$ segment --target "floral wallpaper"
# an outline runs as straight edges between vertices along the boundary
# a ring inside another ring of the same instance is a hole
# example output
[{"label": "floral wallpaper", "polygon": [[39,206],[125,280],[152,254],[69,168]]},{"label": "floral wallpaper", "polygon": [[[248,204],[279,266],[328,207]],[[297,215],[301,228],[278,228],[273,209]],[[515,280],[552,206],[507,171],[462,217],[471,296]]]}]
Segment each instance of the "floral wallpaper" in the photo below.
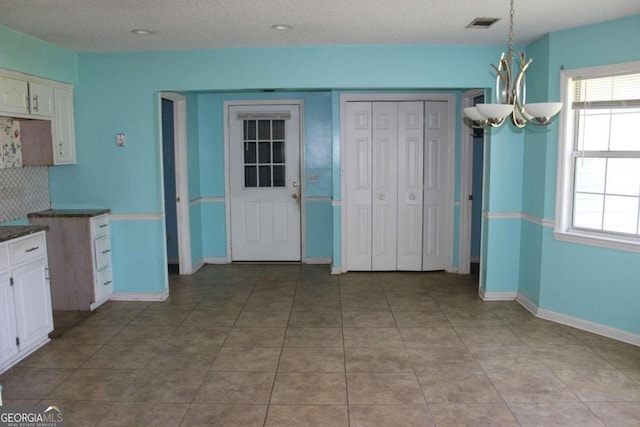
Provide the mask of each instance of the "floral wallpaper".
[{"label": "floral wallpaper", "polygon": [[22,147],[20,131],[20,122],[9,117],[0,117],[0,168],[18,168],[22,167]]}]

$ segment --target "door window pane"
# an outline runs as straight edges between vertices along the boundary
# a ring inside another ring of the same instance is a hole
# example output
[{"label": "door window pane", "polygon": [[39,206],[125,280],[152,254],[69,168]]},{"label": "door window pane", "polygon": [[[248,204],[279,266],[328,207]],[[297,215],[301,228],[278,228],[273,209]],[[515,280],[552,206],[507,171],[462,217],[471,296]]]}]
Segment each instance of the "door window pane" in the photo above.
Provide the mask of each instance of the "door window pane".
[{"label": "door window pane", "polygon": [[257,175],[256,166],[245,166],[245,187],[249,188],[253,187],[257,187]]},{"label": "door window pane", "polygon": [[271,166],[259,166],[259,186],[262,187],[271,187]]},{"label": "door window pane", "polygon": [[273,144],[273,163],[285,163],[285,150],[284,141],[274,141]]},{"label": "door window pane", "polygon": [[266,163],[271,163],[271,146],[270,142],[260,142],[259,145],[259,163],[263,164]]},{"label": "door window pane", "polygon": [[256,140],[256,121],[254,120],[245,120],[244,123],[244,137],[245,141],[248,140]]},{"label": "door window pane", "polygon": [[254,142],[245,142],[244,147],[245,147],[244,154],[244,160],[245,164],[256,163],[256,143]]},{"label": "door window pane", "polygon": [[273,130],[273,134],[272,136],[274,140],[284,140],[285,136],[285,121],[283,120],[273,120],[272,123]]},{"label": "door window pane", "polygon": [[261,140],[270,140],[271,138],[271,121],[269,120],[259,120],[258,123],[258,139]]},{"label": "door window pane", "polygon": [[273,186],[276,187],[284,187],[286,186],[285,181],[285,166],[283,165],[274,165],[273,168]]}]

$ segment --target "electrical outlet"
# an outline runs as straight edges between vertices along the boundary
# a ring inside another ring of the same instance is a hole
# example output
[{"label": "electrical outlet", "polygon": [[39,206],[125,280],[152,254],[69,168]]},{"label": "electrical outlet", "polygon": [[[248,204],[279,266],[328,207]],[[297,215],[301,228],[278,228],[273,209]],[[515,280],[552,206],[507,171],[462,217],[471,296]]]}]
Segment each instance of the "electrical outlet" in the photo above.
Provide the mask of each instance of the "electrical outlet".
[{"label": "electrical outlet", "polygon": [[119,133],[117,134],[116,135],[116,142],[117,146],[121,147],[125,146],[126,140],[126,138],[125,133]]}]

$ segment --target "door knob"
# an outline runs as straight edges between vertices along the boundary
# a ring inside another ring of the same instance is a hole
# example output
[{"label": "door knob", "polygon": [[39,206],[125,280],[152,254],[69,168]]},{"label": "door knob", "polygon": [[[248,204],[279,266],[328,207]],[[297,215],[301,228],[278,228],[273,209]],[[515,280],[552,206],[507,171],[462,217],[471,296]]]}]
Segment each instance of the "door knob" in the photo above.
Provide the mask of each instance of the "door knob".
[{"label": "door knob", "polygon": [[416,197],[415,194],[411,193],[409,197],[410,200],[413,201],[417,198]]},{"label": "door knob", "polygon": [[385,195],[383,194],[379,194],[379,200],[385,200]]},{"label": "door knob", "polygon": [[294,188],[297,188],[298,186],[298,182],[296,181],[294,181],[292,185],[293,185]]},{"label": "door knob", "polygon": [[291,197],[292,199],[297,200],[299,198],[298,193],[293,193]]}]

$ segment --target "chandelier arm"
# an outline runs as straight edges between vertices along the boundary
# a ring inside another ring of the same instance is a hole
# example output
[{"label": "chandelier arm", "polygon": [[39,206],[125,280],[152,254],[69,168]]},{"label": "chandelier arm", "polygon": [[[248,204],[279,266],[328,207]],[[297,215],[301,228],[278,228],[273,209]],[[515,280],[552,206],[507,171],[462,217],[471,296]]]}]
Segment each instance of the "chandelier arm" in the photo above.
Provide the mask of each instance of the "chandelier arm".
[{"label": "chandelier arm", "polygon": [[533,116],[526,112],[524,105],[524,100],[526,96],[526,90],[525,73],[532,61],[532,58],[525,62],[525,57],[523,53],[520,53],[520,68],[513,86],[512,92],[513,96],[514,110],[511,116],[513,125],[522,128],[533,119]]}]

